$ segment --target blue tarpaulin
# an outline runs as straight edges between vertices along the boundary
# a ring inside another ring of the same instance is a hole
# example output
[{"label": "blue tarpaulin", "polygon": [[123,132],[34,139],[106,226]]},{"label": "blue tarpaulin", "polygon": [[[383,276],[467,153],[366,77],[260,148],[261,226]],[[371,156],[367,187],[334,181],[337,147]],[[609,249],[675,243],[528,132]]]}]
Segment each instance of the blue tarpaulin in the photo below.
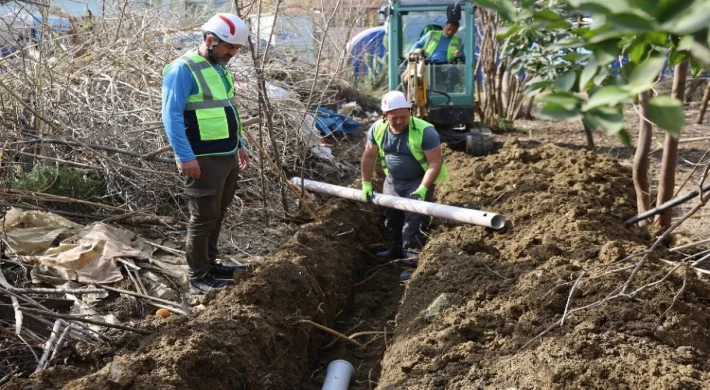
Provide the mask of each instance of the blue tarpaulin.
[{"label": "blue tarpaulin", "polygon": [[359,123],[351,117],[337,113],[326,107],[322,106],[317,107],[315,106],[308,110],[315,115],[315,126],[323,135],[327,136],[335,133],[339,133],[347,135],[351,134],[359,128]]},{"label": "blue tarpaulin", "polygon": [[352,66],[355,78],[358,79],[364,76],[369,76],[374,77],[383,71],[385,62],[386,50],[384,43],[385,30],[385,26],[377,26],[363,31],[352,38],[348,44],[348,50],[350,54],[348,62]]}]

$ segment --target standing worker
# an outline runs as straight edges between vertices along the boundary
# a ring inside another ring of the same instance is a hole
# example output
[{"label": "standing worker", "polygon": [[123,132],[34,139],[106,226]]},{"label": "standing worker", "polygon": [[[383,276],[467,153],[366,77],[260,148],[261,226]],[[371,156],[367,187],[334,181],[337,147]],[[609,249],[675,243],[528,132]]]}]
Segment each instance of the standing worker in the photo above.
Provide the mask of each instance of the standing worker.
[{"label": "standing worker", "polygon": [[249,32],[245,23],[235,15],[227,13],[219,13],[208,20],[202,27],[204,40],[196,50],[191,50],[167,66],[163,71],[162,106],[163,123],[170,143],[175,153],[178,170],[185,176],[184,191],[189,203],[190,217],[187,229],[186,246],[186,260],[190,270],[190,286],[204,292],[234,284],[233,273],[246,267],[217,264],[218,243],[223,217],[235,194],[239,170],[248,168],[248,156],[241,138],[242,124],[234,100],[235,96],[233,78],[226,65],[247,42]]},{"label": "standing worker", "polygon": [[[445,179],[448,173],[441,154],[440,138],[433,125],[410,114],[411,104],[401,91],[390,91],[383,96],[381,106],[384,118],[374,123],[368,131],[366,145],[361,159],[362,193],[363,201],[371,201],[373,193],[371,180],[376,161],[379,155],[386,176],[383,188],[383,194],[427,201],[433,201],[435,185]],[[395,209],[385,208],[385,226],[392,235],[393,243],[389,250],[377,253],[378,257],[390,260],[407,258],[411,266],[415,266],[419,255],[414,251],[419,249],[425,244],[426,238],[425,232],[428,227],[429,216]],[[399,278],[406,281],[411,275],[411,271],[404,271]]]}]

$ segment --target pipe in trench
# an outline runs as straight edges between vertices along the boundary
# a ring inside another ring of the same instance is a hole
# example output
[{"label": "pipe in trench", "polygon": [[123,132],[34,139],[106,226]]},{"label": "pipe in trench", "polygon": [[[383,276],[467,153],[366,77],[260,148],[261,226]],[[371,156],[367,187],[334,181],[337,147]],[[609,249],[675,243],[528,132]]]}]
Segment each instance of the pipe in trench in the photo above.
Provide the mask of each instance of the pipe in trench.
[{"label": "pipe in trench", "polygon": [[338,359],[333,361],[328,365],[327,370],[326,378],[323,385],[322,390],[348,390],[350,380],[354,370],[354,368],[351,363],[345,360]]},{"label": "pipe in trench", "polygon": [[[428,202],[377,193],[373,193],[372,202],[377,205],[406,211],[414,212],[422,214],[490,228],[497,230],[504,228],[506,224],[506,219],[502,215],[486,211],[482,211]],[[307,190],[331,195],[358,201],[362,201],[361,190],[314,181],[297,177],[292,177],[291,182],[296,185],[302,185]]]}]

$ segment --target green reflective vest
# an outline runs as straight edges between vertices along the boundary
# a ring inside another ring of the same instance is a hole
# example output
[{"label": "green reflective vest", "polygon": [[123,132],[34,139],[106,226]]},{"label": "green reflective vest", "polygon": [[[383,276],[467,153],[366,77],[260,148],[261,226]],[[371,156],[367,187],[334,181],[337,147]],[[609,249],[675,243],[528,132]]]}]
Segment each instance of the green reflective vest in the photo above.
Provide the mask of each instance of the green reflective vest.
[{"label": "green reflective vest", "polygon": [[[424,52],[427,57],[434,53],[441,39],[443,32],[441,31],[432,31],[428,33],[429,37],[424,47]],[[447,51],[447,61],[452,64],[456,58],[454,54],[457,50],[460,50],[462,44],[460,38],[455,34],[451,39]]]},{"label": "green reflective vest", "polygon": [[239,142],[242,131],[242,126],[236,107],[232,104],[235,95],[232,74],[226,67],[221,67],[229,86],[227,90],[220,74],[211,63],[195,51],[190,51],[171,64],[165,67],[163,74],[172,66],[179,63],[186,64],[197,84],[198,90],[196,94],[189,96],[184,111],[186,134],[194,154],[200,156],[234,154],[239,146]]},{"label": "green reflective vest", "polygon": [[[412,155],[420,164],[424,171],[428,170],[429,164],[422,148],[422,144],[424,129],[428,127],[433,127],[433,125],[419,118],[411,117],[408,132],[408,146]],[[374,138],[379,150],[379,155],[384,172],[388,173],[385,160],[385,153],[383,147],[384,136],[388,126],[387,122],[381,119],[376,123],[374,131]],[[442,162],[441,170],[433,184],[438,184],[448,176],[448,170],[445,163]]]}]

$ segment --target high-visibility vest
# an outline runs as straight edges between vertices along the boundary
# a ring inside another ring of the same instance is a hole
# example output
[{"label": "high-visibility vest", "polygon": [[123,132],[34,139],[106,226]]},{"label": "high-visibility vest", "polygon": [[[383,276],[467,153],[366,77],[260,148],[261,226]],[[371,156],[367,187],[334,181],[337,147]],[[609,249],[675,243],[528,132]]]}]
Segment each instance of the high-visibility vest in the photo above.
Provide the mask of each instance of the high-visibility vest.
[{"label": "high-visibility vest", "polygon": [[[429,37],[424,47],[424,52],[428,58],[436,49],[444,32],[440,31],[432,31],[428,33]],[[447,49],[447,62],[453,63],[456,58],[454,53],[458,50],[460,50],[462,45],[461,40],[458,36],[454,35],[451,39],[449,45]]]},{"label": "high-visibility vest", "polygon": [[[412,155],[422,167],[425,172],[428,168],[429,164],[422,148],[422,144],[424,129],[428,127],[433,127],[433,125],[419,118],[411,117],[408,130],[408,146]],[[384,136],[389,124],[380,118],[375,127],[373,136],[379,150],[379,155],[384,172],[388,173],[385,160],[385,153],[383,147]],[[448,170],[445,163],[442,161],[441,171],[433,183],[438,184],[448,176]]]},{"label": "high-visibility vest", "polygon": [[163,75],[172,66],[185,62],[198,86],[198,93],[190,95],[184,109],[184,114],[187,138],[195,155],[199,156],[233,154],[237,150],[242,131],[242,126],[237,109],[233,104],[235,94],[232,76],[229,70],[222,66],[222,71],[229,85],[227,90],[220,74],[211,63],[195,51],[191,51],[164,68]]}]

